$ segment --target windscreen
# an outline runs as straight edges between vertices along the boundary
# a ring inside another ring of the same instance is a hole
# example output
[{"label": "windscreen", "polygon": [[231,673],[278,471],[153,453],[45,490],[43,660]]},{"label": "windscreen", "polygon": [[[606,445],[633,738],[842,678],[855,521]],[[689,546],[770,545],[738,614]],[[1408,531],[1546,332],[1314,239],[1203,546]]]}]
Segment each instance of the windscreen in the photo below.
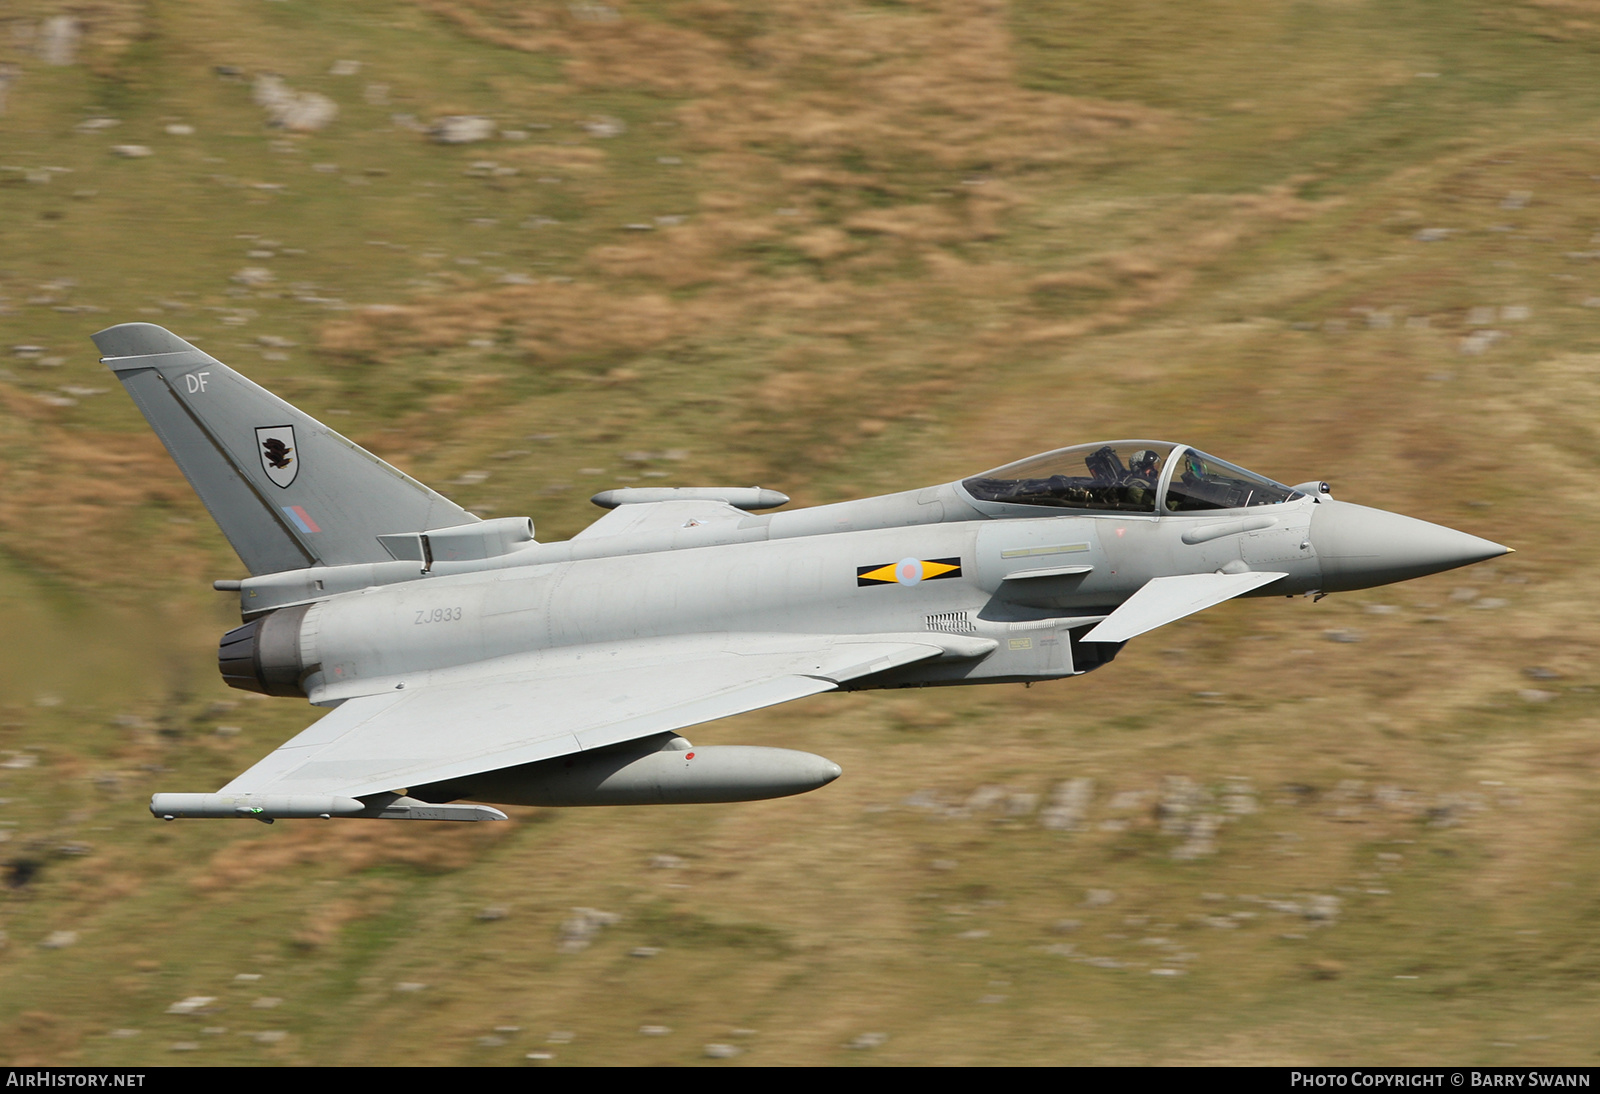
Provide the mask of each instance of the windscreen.
[{"label": "windscreen", "polygon": [[1165,508],[1172,511],[1243,508],[1279,503],[1302,496],[1290,488],[1191,448],[1182,453],[1167,490]]}]

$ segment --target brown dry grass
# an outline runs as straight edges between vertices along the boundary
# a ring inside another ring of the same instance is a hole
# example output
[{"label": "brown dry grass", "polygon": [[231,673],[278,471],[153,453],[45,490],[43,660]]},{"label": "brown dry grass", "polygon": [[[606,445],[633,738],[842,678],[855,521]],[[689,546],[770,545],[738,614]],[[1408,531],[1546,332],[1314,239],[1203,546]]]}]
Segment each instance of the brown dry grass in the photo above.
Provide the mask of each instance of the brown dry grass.
[{"label": "brown dry grass", "polygon": [[1079,151],[1074,141],[1151,125],[1160,115],[1131,105],[1078,102],[1059,96],[1019,91],[1004,5],[928,2],[896,8],[859,8],[811,0],[756,14],[713,0],[658,9],[653,5],[585,5],[506,3],[499,0],[419,0],[420,5],[488,42],[532,52],[553,51],[567,58],[566,75],[582,87],[643,88],[692,100],[678,113],[694,140],[709,149],[780,151],[790,163],[858,155],[888,167],[909,153],[948,168],[1000,169],[1060,162]]},{"label": "brown dry grass", "polygon": [[191,883],[199,892],[224,892],[269,882],[283,871],[298,866],[316,866],[339,875],[357,874],[380,865],[409,866],[429,873],[459,869],[477,860],[485,850],[510,834],[516,822],[492,824],[420,825],[387,824],[315,825],[294,826],[268,840],[259,836],[232,841],[213,855],[202,872],[193,877]]},{"label": "brown dry grass", "polygon": [[473,337],[504,339],[535,364],[578,362],[621,354],[638,355],[683,332],[690,325],[684,308],[660,294],[621,296],[590,285],[543,284],[427,298],[408,305],[370,308],[324,326],[321,345],[331,354],[357,361],[373,361],[396,354],[456,347]]},{"label": "brown dry grass", "polygon": [[73,0],[70,4],[56,0],[12,0],[0,14],[0,61],[30,61],[37,55],[42,39],[39,21],[52,16],[68,16],[74,20],[78,36],[74,57],[101,78],[122,76],[121,65],[129,49],[151,32],[151,12],[148,0]]},{"label": "brown dry grass", "polygon": [[0,477],[6,484],[0,495],[0,526],[28,530],[27,535],[12,537],[8,546],[24,561],[43,570],[69,573],[74,580],[94,584],[107,580],[116,570],[115,560],[137,536],[135,521],[139,507],[147,505],[189,507],[193,500],[186,483],[172,478],[170,461],[156,438],[150,435],[91,433],[61,427],[48,406],[21,392],[0,383],[0,402],[9,421],[0,430],[12,438],[0,454]]},{"label": "brown dry grass", "polygon": [[1600,32],[1600,5],[1593,0],[1523,0],[1519,4],[1509,5],[1499,14],[1500,21],[1521,30],[1528,30],[1558,41],[1593,41]]},{"label": "brown dry grass", "polygon": [[[1070,341],[1167,306],[1188,289],[1198,269],[1319,207],[1296,196],[1296,182],[1172,213],[1161,239],[1074,258],[1080,276],[1104,280],[1091,308],[1061,307],[1060,291],[1029,291],[1033,271],[1006,255],[971,251],[1004,235],[1009,221],[1045,200],[1033,178],[1051,167],[1095,163],[1128,139],[1154,140],[1171,127],[1160,112],[1020,89],[1004,7],[936,3],[889,10],[802,4],[752,19],[722,5],[611,9],[428,0],[425,8],[498,45],[568,57],[567,75],[582,87],[647,88],[682,98],[673,116],[707,181],[688,220],[626,241],[590,244],[583,260],[597,284],[532,286],[441,295],[327,324],[320,345],[345,358],[392,362],[402,353],[445,350],[469,337],[501,337],[521,350],[530,368],[584,367],[741,329],[774,344],[732,433],[791,436],[770,467],[833,463],[857,441],[882,429],[858,429],[854,400],[891,387],[908,395],[872,421],[921,413],[928,401],[911,388],[959,366],[973,374],[1000,366],[1018,345]],[[938,364],[889,349],[885,340],[928,323],[939,312],[970,315],[977,336],[941,350]],[[593,148],[568,152],[605,177],[613,169]],[[547,163],[551,150],[539,147],[509,154]],[[780,400],[805,414],[771,419]],[[676,294],[623,292],[628,283]],[[854,342],[843,354],[828,338]]]}]

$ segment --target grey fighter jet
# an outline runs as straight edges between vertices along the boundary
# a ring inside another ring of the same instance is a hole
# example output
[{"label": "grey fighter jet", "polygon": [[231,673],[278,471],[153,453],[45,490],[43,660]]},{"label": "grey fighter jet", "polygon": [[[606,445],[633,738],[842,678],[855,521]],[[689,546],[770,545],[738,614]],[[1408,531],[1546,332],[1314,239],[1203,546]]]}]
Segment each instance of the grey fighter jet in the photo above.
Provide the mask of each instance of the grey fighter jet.
[{"label": "grey fighter jet", "polygon": [[567,542],[538,543],[528,517],[480,520],[161,327],[130,322],[93,335],[99,349],[253,575],[215,586],[239,594],[244,624],[221,638],[219,670],[230,687],[306,699],[330,712],[215,793],[156,793],[150,807],[157,817],[504,819],[503,812],[470,801],[549,806],[747,801],[811,791],[841,774],[828,759],[788,749],[691,745],[679,732],[712,720],[828,691],[1058,679],[1101,668],[1133,637],[1233,597],[1332,593],[1396,582],[1504,555],[1508,548],[1455,530],[1333,499],[1324,482],[1285,486],[1183,444],[1138,440],[1069,446],[958,481],[874,498],[761,515],[789,499],[760,488],[609,489],[592,499],[609,512]]}]

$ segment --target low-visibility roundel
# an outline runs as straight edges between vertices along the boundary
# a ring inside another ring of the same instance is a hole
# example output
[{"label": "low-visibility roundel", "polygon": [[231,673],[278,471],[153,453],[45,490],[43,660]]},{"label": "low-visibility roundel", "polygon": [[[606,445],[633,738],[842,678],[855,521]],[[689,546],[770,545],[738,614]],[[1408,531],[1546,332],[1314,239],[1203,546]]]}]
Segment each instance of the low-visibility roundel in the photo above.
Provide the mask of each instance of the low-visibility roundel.
[{"label": "low-visibility roundel", "polygon": [[914,585],[926,580],[961,577],[960,557],[930,560],[908,557],[898,562],[857,567],[858,587],[889,584]]}]

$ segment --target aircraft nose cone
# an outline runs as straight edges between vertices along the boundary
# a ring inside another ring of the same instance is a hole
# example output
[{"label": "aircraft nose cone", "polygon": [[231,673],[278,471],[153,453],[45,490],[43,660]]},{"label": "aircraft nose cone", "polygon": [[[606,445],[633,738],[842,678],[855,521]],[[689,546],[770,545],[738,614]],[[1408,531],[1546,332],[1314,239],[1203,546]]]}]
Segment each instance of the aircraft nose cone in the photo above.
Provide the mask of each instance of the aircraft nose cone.
[{"label": "aircraft nose cone", "polygon": [[1309,534],[1322,568],[1324,591],[1341,591],[1383,585],[1448,570],[1509,553],[1511,548],[1459,531],[1382,510],[1324,499],[1314,510]]}]

